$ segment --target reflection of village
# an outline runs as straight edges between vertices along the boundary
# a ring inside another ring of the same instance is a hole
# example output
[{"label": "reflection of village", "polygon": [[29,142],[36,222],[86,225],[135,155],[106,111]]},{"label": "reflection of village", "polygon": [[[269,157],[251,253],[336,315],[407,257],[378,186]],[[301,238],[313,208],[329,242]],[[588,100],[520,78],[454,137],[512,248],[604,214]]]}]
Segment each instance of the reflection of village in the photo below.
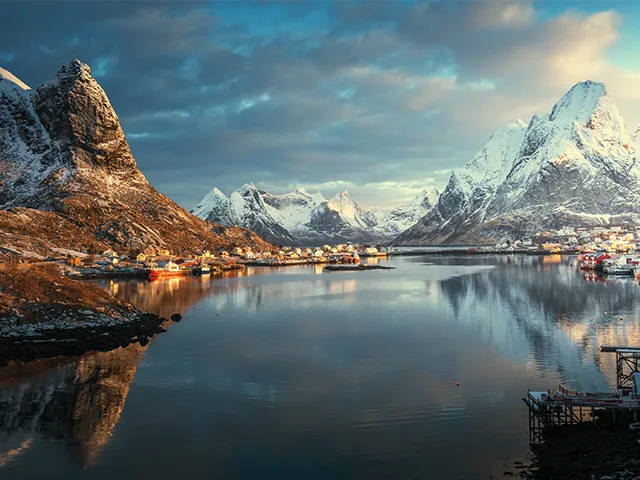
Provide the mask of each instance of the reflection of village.
[{"label": "reflection of village", "polygon": [[[271,282],[266,276],[263,280],[250,281],[250,277],[259,277],[276,273],[284,275],[312,274],[319,275],[323,274],[323,264],[303,266],[274,267],[270,268],[250,266],[243,269],[225,272],[214,278],[208,276],[198,277],[187,276],[170,278],[155,282],[149,282],[145,280],[108,280],[103,282],[115,296],[142,309],[166,317],[178,311],[184,313],[192,306],[209,297],[220,309],[230,305],[245,306],[251,311],[258,311],[262,309],[264,302],[288,299],[303,302],[308,300],[311,296],[354,293],[356,285],[355,279],[322,276],[302,284],[294,281]],[[309,293],[301,289],[301,285],[308,285]],[[370,258],[367,263],[374,263],[376,259]]]},{"label": "reflection of village", "polygon": [[[472,275],[461,276],[429,284],[427,288],[448,300],[456,318],[462,322],[470,322],[492,345],[500,345],[505,352],[533,369],[559,373],[568,384],[590,391],[607,391],[615,382],[616,368],[614,355],[601,355],[599,348],[603,345],[637,345],[640,341],[640,289],[632,278],[611,278],[603,280],[616,288],[602,288],[600,284],[584,285],[585,280],[580,272],[578,258],[555,255],[536,257],[527,256],[495,257],[487,261],[502,267]],[[553,266],[553,276],[545,272]],[[518,268],[503,268],[511,265]]]},{"label": "reflection of village", "polygon": [[53,360],[9,367],[0,370],[0,468],[9,465],[23,455],[28,455],[37,438],[62,440],[77,457],[77,462],[84,466],[94,465],[118,422],[138,365],[146,347],[133,344],[107,353],[92,353],[75,360]]}]

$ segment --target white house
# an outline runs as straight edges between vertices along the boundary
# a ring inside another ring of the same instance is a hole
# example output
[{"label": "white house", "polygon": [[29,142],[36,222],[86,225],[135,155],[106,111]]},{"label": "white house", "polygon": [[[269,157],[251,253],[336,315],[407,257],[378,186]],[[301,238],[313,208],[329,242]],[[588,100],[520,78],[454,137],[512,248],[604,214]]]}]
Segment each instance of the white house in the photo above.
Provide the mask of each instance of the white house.
[{"label": "white house", "polygon": [[313,254],[313,256],[317,258],[324,257],[324,253],[323,250],[319,249],[317,249]]},{"label": "white house", "polygon": [[117,257],[117,253],[113,250],[111,249],[107,249],[109,250],[104,251],[102,255],[106,257],[112,258]]}]

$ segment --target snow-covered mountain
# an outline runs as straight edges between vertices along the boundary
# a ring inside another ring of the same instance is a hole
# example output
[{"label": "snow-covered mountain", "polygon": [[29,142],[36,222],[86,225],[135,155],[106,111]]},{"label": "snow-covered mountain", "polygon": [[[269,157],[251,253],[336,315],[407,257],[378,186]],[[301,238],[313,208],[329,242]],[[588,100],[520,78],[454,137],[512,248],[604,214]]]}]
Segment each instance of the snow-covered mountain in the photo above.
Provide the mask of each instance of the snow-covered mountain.
[{"label": "snow-covered mountain", "polygon": [[390,232],[402,232],[414,225],[432,209],[437,204],[440,194],[435,187],[426,187],[413,199],[407,203],[397,207],[390,212],[387,217],[386,222],[389,227]]},{"label": "snow-covered mountain", "polygon": [[47,254],[53,248],[87,249],[92,248],[140,249],[149,246],[158,246],[177,251],[253,244],[262,250],[271,247],[256,236],[244,230],[220,228],[214,232],[209,224],[190,214],[153,188],[138,169],[116,114],[104,91],[92,76],[89,67],[77,59],[60,69],[52,79],[33,90],[11,73],[0,68],[0,245]]},{"label": "snow-covered mountain", "polygon": [[199,217],[214,223],[225,225],[239,225],[253,230],[267,240],[284,244],[302,244],[322,242],[355,241],[368,241],[392,238],[422,218],[437,201],[438,191],[432,188],[426,189],[409,203],[397,208],[387,215],[378,210],[365,210],[353,201],[346,189],[328,201],[321,193],[309,193],[303,188],[281,195],[275,195],[259,190],[252,184],[246,184],[226,197],[217,187],[210,191],[192,212]]},{"label": "snow-covered mountain", "polygon": [[619,111],[602,83],[587,81],[577,84],[555,104],[550,114],[533,117],[528,125],[518,120],[496,132],[465,167],[453,173],[436,206],[415,225],[400,235],[396,241],[401,244],[444,243],[489,243],[504,237],[517,238],[543,230],[566,226],[595,225],[640,221],[640,168],[637,163],[637,134],[632,139],[627,132]]}]

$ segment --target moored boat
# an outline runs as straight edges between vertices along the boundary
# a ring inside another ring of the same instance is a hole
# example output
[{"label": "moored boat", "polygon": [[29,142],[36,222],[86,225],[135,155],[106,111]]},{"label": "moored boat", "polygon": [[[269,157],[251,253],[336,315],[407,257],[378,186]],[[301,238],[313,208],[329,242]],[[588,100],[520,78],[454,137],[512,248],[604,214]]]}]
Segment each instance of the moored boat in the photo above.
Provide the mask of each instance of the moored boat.
[{"label": "moored boat", "polygon": [[169,277],[181,276],[183,272],[177,264],[173,262],[169,261],[164,267],[154,267],[149,270],[149,278],[153,280],[154,279]]},{"label": "moored boat", "polygon": [[603,268],[604,273],[608,275],[633,275],[635,270],[632,266],[612,265],[608,265]]},{"label": "moored boat", "polygon": [[195,275],[206,275],[210,274],[211,271],[209,265],[205,264],[201,264],[201,265],[193,269],[192,272]]}]

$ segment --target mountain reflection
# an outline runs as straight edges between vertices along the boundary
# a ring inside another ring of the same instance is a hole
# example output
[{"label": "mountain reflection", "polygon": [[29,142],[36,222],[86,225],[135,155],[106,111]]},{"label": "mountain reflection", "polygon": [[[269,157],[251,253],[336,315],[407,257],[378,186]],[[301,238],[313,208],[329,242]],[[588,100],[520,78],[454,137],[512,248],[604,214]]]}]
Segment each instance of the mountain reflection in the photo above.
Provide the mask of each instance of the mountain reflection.
[{"label": "mountain reflection", "polygon": [[[495,269],[473,275],[455,277],[440,282],[439,291],[448,301],[457,320],[471,322],[481,333],[483,338],[520,359],[532,363],[536,368],[559,372],[565,381],[585,389],[607,390],[615,374],[615,359],[613,355],[599,353],[600,345],[638,345],[640,338],[640,328],[638,321],[640,289],[631,278],[615,279],[607,284],[588,282],[578,270],[577,259],[557,256],[488,257],[485,261],[496,265]],[[456,264],[468,260],[456,259]]]},{"label": "mountain reflection", "polygon": [[10,464],[12,460],[28,452],[35,437],[40,436],[61,441],[71,447],[82,465],[89,466],[95,464],[103,448],[111,436],[114,428],[118,422],[136,370],[145,348],[136,344],[108,352],[93,353],[66,364],[58,364],[54,370],[50,360],[4,368],[0,377],[0,467]]}]

